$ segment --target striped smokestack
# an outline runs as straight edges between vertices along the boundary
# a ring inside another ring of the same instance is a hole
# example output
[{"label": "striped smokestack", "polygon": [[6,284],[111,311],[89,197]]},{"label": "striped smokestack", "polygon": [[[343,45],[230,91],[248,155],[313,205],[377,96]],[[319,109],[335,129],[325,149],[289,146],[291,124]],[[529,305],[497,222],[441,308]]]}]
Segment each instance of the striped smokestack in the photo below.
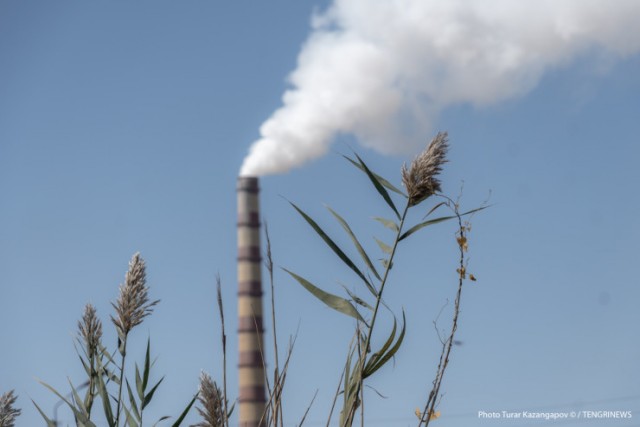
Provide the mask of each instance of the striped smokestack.
[{"label": "striped smokestack", "polygon": [[238,201],[238,320],[239,376],[239,427],[262,427],[266,425],[263,419],[266,404],[265,391],[265,373],[263,357],[263,323],[261,269],[259,194],[258,177],[240,176],[237,183]]}]

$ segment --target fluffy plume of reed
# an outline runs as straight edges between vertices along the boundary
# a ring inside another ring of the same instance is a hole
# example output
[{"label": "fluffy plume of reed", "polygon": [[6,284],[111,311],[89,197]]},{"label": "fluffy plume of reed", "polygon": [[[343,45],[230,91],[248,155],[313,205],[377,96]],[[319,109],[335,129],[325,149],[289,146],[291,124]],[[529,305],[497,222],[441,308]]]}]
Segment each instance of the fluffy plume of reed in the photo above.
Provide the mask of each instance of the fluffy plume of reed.
[{"label": "fluffy plume of reed", "polygon": [[198,413],[202,416],[203,421],[191,427],[223,427],[225,424],[225,409],[223,393],[222,391],[206,372],[202,372],[200,376],[200,382],[198,400],[203,408],[197,408]]},{"label": "fluffy plume of reed", "polygon": [[448,136],[446,132],[439,132],[433,139],[427,148],[412,161],[410,168],[402,165],[402,180],[409,197],[409,206],[415,206],[437,192],[441,192],[440,181],[436,178],[442,169],[442,165],[447,162],[446,158],[446,154],[448,150]]},{"label": "fluffy plume of reed", "polygon": [[116,317],[111,316],[111,319],[118,331],[120,337],[126,336],[134,327],[142,323],[143,319],[153,312],[153,308],[160,300],[150,302],[148,294],[149,289],[146,285],[146,269],[145,262],[142,258],[139,253],[135,253],[132,258],[129,264],[129,268],[125,276],[125,283],[121,284],[119,289],[120,293],[117,302],[112,304],[116,312]]},{"label": "fluffy plume of reed", "polygon": [[13,390],[5,393],[0,396],[0,427],[14,427],[15,419],[20,415],[21,411],[20,409],[14,408],[15,401],[17,400],[17,396],[15,395]]},{"label": "fluffy plume of reed", "polygon": [[102,324],[100,320],[97,316],[95,307],[89,303],[85,307],[82,319],[78,323],[78,333],[86,349],[87,355],[91,356],[96,354],[99,347],[102,334]]}]

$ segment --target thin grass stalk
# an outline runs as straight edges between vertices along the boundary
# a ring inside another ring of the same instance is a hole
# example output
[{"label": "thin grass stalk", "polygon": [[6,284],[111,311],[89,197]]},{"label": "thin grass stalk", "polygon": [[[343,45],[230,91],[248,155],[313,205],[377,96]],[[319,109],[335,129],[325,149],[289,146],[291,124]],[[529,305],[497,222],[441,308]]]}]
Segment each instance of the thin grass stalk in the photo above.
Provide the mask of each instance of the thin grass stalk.
[{"label": "thin grass stalk", "polygon": [[346,370],[346,366],[342,369],[342,373],[339,379],[337,388],[336,389],[332,403],[327,421],[326,427],[330,427],[330,423],[337,401],[338,397],[340,393],[340,388],[342,384],[345,374]]},{"label": "thin grass stalk", "polygon": [[271,293],[271,310],[273,343],[275,364],[274,371],[274,392],[276,397],[275,401],[271,404],[273,425],[276,427],[283,426],[283,413],[281,397],[283,384],[280,382],[279,361],[279,351],[277,337],[276,317],[275,298],[275,294],[273,260],[272,256],[270,236],[267,223],[268,222],[264,221],[265,228],[266,248],[266,257],[265,264],[268,273]]},{"label": "thin grass stalk", "polygon": [[116,409],[116,413],[115,426],[119,427],[119,421],[121,412],[122,402],[121,404],[124,375],[126,360],[127,336],[125,336],[122,344],[121,359],[118,390],[118,397],[116,402],[117,406]]},{"label": "thin grass stalk", "polygon": [[303,416],[299,424],[298,423],[298,427],[302,427],[303,424],[308,414],[310,409],[314,402],[317,396],[318,392],[318,390],[317,389],[310,403],[307,407]]},{"label": "thin grass stalk", "polygon": [[221,279],[218,273],[216,277],[217,291],[217,300],[221,323],[221,335],[223,359],[223,402],[222,404],[224,409],[223,422],[225,427],[229,427],[228,416],[229,415],[228,408],[227,383],[227,375],[226,360],[227,356],[226,343],[225,320],[224,315],[222,294],[221,287]]},{"label": "thin grass stalk", "polygon": [[433,382],[433,387],[430,392],[419,421],[418,427],[424,426],[428,427],[430,422],[434,417],[437,400],[444,375],[449,362],[449,358],[457,329],[460,310],[460,305],[463,285],[466,275],[466,260],[465,256],[466,246],[466,228],[462,222],[462,220],[457,203],[448,198],[448,206],[452,208],[457,218],[459,230],[458,233],[459,261],[459,267],[458,271],[459,275],[458,287],[454,304],[454,311],[451,329],[448,338],[443,342],[443,346],[435,378]]}]

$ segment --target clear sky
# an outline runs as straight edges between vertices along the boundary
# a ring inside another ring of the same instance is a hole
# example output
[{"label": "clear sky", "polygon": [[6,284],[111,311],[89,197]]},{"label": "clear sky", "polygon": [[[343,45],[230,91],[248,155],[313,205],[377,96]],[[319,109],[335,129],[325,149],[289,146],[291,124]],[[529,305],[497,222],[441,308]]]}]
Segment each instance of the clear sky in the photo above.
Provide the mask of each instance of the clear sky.
[{"label": "clear sky", "polygon": [[[147,262],[151,298],[162,299],[152,316],[133,332],[131,356],[141,362],[147,336],[157,357],[155,379],[167,375],[148,411],[156,416],[177,415],[197,389],[199,372],[205,370],[221,381],[220,333],[215,298],[215,274],[221,275],[228,324],[230,396],[236,396],[235,365],[236,177],[252,142],[264,137],[259,127],[278,108],[311,27],[312,15],[327,9],[328,1],[265,2],[143,1],[136,2],[18,1],[0,1],[0,393],[15,388],[23,412],[18,427],[43,424],[30,398],[51,414],[57,399],[36,381],[40,379],[67,392],[67,377],[78,383],[83,372],[72,345],[85,302],[94,303],[105,325],[105,343],[112,347],[116,341],[109,317],[131,255],[139,250]],[[442,179],[444,192],[456,197],[463,182],[463,207],[474,208],[489,198],[492,207],[473,217],[469,270],[479,279],[464,289],[458,339],[443,386],[440,426],[531,426],[541,422],[478,419],[478,411],[633,410],[633,419],[564,423],[573,425],[640,426],[640,292],[637,269],[640,204],[636,188],[640,178],[640,55],[635,47],[616,52],[588,47],[567,55],[560,49],[532,73],[518,74],[518,88],[493,98],[442,97],[425,111],[425,143],[439,130],[450,131],[451,149]],[[261,178],[263,215],[271,232],[275,264],[294,270],[334,293],[341,293],[339,283],[354,284],[353,278],[286,202],[290,199],[314,216],[341,244],[349,241],[323,206],[324,202],[345,216],[372,251],[377,250],[371,236],[389,237],[371,217],[389,214],[366,179],[339,155],[355,150],[377,171],[399,186],[401,164],[420,151],[420,147],[385,156],[364,141],[356,108],[354,121],[329,136],[328,154],[289,172]],[[409,239],[400,250],[386,297],[390,308],[407,311],[407,336],[393,366],[386,366],[370,384],[386,398],[368,390],[367,426],[415,426],[414,409],[423,406],[439,355],[439,342],[432,323],[447,300],[454,297],[456,278],[454,224],[443,224]],[[318,389],[306,426],[324,425],[354,325],[350,319],[325,308],[279,269],[276,273],[276,299],[281,347],[298,330],[284,401],[286,425],[294,425]],[[60,410],[60,421],[71,423],[70,413]],[[477,84],[503,82],[501,76]],[[193,410],[186,423],[198,422]]]}]

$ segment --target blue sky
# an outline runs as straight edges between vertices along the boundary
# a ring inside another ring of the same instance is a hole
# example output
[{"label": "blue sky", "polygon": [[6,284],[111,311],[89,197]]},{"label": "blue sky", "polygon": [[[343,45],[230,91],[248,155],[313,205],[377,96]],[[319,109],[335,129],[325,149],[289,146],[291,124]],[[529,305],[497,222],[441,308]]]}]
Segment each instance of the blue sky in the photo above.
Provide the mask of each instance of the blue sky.
[{"label": "blue sky", "polygon": [[[0,5],[0,337],[1,346],[0,391],[15,389],[23,412],[17,426],[39,425],[42,421],[29,398],[51,411],[58,400],[37,382],[37,378],[65,391],[68,377],[78,382],[82,372],[72,344],[84,303],[93,302],[104,323],[106,345],[116,339],[108,319],[131,255],[139,250],[147,262],[151,296],[162,300],[151,317],[134,331],[132,357],[141,362],[146,338],[151,336],[156,378],[167,375],[149,410],[156,415],[177,415],[196,390],[201,369],[221,380],[221,357],[215,293],[215,274],[221,274],[228,323],[230,394],[235,397],[235,182],[240,166],[263,121],[282,105],[281,98],[309,31],[312,12],[324,10],[328,2],[173,2],[101,3],[4,1]],[[445,379],[439,426],[493,425],[525,427],[539,422],[478,420],[477,411],[526,410],[632,410],[635,419],[584,423],[590,425],[637,426],[640,413],[640,351],[637,271],[640,203],[637,196],[640,120],[640,54],[608,55],[588,50],[547,68],[528,89],[495,103],[453,102],[428,119],[433,132],[424,135],[425,144],[437,130],[449,130],[452,148],[442,178],[444,191],[455,197],[464,181],[463,205],[472,209],[488,198],[493,207],[473,217],[469,269],[479,280],[465,288],[458,337],[464,345],[456,347]],[[371,217],[389,214],[364,176],[341,158],[355,149],[379,173],[398,184],[400,165],[419,152],[386,156],[359,144],[359,138],[344,134],[332,138],[328,154],[288,173],[261,178],[263,215],[271,232],[275,264],[292,269],[337,294],[352,278],[288,204],[290,199],[309,212],[341,242],[348,242],[322,204],[326,203],[344,215],[373,252],[377,249],[371,236],[389,237]],[[456,261],[453,224],[444,224],[412,238],[401,248],[387,296],[390,307],[407,311],[407,338],[393,365],[385,368],[371,383],[386,399],[369,392],[367,425],[394,426],[415,425],[414,409],[424,403],[439,355],[438,342],[432,323],[444,303],[455,295]],[[319,392],[305,425],[324,425],[354,324],[320,304],[278,270],[276,284],[279,337],[284,348],[289,335],[299,331],[285,394],[285,417],[289,426],[299,420],[317,388]],[[60,411],[60,420],[70,422],[69,413]],[[196,422],[195,410],[187,421]]]}]

